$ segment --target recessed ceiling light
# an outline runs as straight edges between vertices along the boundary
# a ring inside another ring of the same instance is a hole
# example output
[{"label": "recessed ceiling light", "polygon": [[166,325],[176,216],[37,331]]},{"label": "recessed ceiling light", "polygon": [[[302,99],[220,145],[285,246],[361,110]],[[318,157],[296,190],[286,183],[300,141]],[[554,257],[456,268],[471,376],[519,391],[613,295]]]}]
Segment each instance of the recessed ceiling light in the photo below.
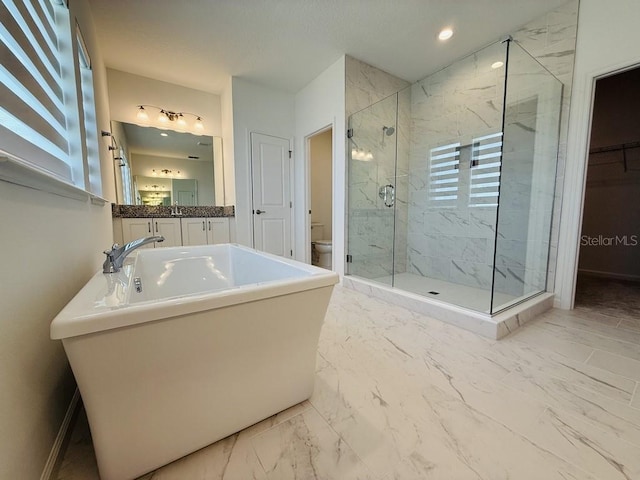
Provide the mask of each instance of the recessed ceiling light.
[{"label": "recessed ceiling light", "polygon": [[164,133],[160,133],[161,136],[166,137],[168,136],[168,134],[163,132]]},{"label": "recessed ceiling light", "polygon": [[491,66],[492,69],[497,69],[503,66],[505,64],[501,61],[495,61]]},{"label": "recessed ceiling light", "polygon": [[453,30],[450,28],[446,28],[441,31],[438,35],[439,40],[443,40],[442,41],[450,39],[453,35]]}]

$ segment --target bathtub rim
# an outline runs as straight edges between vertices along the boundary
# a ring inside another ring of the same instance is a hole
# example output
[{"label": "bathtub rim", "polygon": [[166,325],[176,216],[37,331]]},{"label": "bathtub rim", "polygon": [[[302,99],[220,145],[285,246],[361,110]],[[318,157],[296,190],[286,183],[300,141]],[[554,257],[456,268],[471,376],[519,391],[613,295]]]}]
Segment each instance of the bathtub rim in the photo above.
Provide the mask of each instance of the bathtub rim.
[{"label": "bathtub rim", "polygon": [[[262,252],[239,244],[223,244],[230,247],[247,251],[253,254],[266,257],[278,262],[286,263],[309,273],[307,277],[253,283],[212,292],[190,294],[158,300],[150,300],[132,304],[128,302],[128,294],[131,287],[133,266],[137,258],[137,251],[127,259],[124,268],[116,274],[105,274],[100,270],[90,279],[52,321],[50,327],[50,339],[58,340],[162,320],[198,312],[228,307],[241,303],[252,302],[267,298],[334,285],[338,283],[339,277],[337,273],[293,260]],[[96,306],[96,298],[109,292],[109,282],[119,282],[121,289],[126,291],[126,302],[111,306]],[[172,249],[178,252],[192,247],[164,247],[167,251]]]}]

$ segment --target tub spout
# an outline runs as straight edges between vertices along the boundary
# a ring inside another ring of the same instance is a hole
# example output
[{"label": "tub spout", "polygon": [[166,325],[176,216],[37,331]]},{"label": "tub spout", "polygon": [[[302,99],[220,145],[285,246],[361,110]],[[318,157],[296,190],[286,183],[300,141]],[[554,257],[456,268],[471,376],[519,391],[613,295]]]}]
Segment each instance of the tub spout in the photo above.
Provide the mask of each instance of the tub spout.
[{"label": "tub spout", "polygon": [[151,236],[149,237],[145,237],[131,241],[123,246],[121,246],[116,243],[112,246],[110,250],[105,250],[104,253],[107,257],[103,265],[103,273],[114,273],[120,270],[126,257],[132,252],[138,248],[150,243],[164,241],[164,236]]}]

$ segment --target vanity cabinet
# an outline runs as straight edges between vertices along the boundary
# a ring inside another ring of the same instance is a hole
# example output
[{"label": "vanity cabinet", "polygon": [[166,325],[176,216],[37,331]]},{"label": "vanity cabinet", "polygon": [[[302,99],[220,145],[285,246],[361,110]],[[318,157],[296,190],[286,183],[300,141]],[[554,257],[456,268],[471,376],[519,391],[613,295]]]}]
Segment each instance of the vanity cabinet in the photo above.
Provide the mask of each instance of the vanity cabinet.
[{"label": "vanity cabinet", "polygon": [[229,219],[224,217],[211,217],[207,218],[181,218],[182,234],[182,241],[184,246],[202,245],[213,244],[228,243],[230,238],[229,229]]},{"label": "vanity cabinet", "polygon": [[[161,243],[155,243],[154,246],[161,246],[166,247],[182,245],[181,222],[179,218],[122,218],[122,232],[124,244],[139,238],[154,235],[161,235],[166,239]],[[150,245],[141,248],[154,248]]]},{"label": "vanity cabinet", "polygon": [[114,220],[114,241],[121,244],[125,244],[136,239],[153,235],[161,235],[165,238],[164,242],[147,245],[141,248],[202,245],[228,243],[230,239],[230,223],[228,217],[209,217],[205,218],[197,217],[169,217],[167,218],[124,218]]}]

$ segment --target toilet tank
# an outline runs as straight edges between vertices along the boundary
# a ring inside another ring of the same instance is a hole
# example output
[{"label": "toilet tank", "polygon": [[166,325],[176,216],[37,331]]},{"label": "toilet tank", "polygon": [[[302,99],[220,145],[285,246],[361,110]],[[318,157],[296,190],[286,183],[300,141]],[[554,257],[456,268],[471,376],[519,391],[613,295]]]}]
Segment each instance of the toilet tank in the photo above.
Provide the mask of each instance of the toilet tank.
[{"label": "toilet tank", "polygon": [[311,225],[311,242],[316,241],[324,239],[324,225],[321,223],[316,222],[312,222]]}]

